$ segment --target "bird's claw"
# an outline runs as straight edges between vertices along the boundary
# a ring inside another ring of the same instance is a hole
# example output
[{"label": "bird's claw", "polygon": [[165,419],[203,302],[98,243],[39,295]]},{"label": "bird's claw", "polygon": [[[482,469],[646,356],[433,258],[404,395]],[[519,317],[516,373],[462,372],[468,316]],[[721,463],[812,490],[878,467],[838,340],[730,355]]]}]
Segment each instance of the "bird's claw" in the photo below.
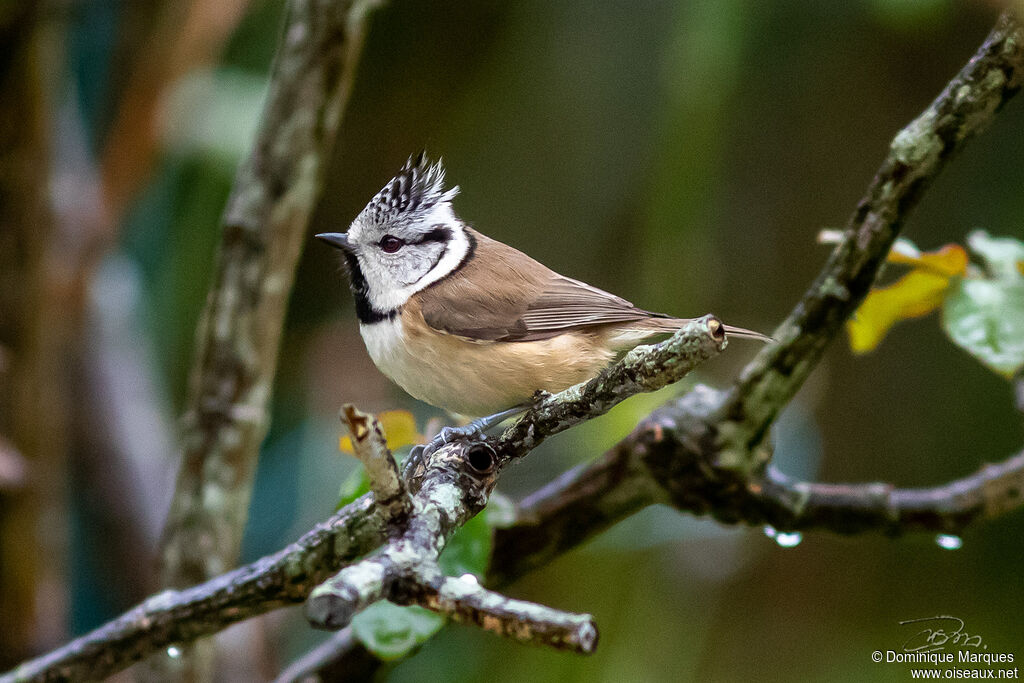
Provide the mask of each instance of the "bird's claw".
[{"label": "bird's claw", "polygon": [[422,451],[418,452],[417,456],[424,459],[428,457],[438,449],[443,446],[458,440],[482,440],[485,436],[486,431],[498,425],[506,419],[523,412],[528,408],[528,403],[485,417],[476,419],[461,427],[446,426],[441,428],[437,435],[429,442],[421,447]]},{"label": "bird's claw", "polygon": [[477,426],[472,423],[464,427],[456,427],[446,426],[441,428],[437,435],[426,444],[415,447],[422,450],[416,455],[423,460],[428,457],[438,449],[455,441],[460,440],[470,440],[482,438],[484,435],[483,431]]},{"label": "bird's claw", "polygon": [[474,422],[462,427],[458,427],[446,426],[441,428],[436,438],[440,438],[443,444],[447,444],[460,439],[477,439],[484,436],[483,430]]}]

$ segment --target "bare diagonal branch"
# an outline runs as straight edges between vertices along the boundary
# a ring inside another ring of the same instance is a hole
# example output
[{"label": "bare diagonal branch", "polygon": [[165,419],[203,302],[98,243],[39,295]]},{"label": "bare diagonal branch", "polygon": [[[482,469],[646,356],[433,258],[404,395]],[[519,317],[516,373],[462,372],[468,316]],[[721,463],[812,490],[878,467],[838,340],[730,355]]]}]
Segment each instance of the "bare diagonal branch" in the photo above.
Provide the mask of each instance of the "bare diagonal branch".
[{"label": "bare diagonal branch", "polygon": [[869,292],[880,267],[907,217],[929,185],[966,142],[985,129],[999,109],[1018,92],[1024,80],[1024,30],[1011,9],[1004,12],[979,49],[927,109],[893,138],[888,154],[846,225],[845,238],[835,249],[824,268],[792,312],[772,335],[781,342],[765,348],[745,369],[721,409],[722,418],[716,427],[720,460],[749,471],[763,464],[764,451],[758,449],[783,406],[790,400],[819,361],[825,349]]}]

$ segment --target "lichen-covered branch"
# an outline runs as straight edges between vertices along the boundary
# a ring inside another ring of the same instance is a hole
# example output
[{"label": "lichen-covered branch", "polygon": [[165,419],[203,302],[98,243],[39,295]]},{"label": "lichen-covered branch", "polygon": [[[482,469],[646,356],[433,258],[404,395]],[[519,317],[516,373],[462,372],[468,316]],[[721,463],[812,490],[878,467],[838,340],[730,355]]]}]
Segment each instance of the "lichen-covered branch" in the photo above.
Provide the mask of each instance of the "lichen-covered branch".
[{"label": "lichen-covered branch", "polygon": [[[1023,42],[1020,26],[1007,13],[1001,19],[978,53],[929,109],[897,137],[885,162],[819,279],[776,334],[782,343],[768,347],[744,372],[736,386],[725,392],[699,387],[648,417],[635,431],[597,462],[577,468],[522,503],[518,523],[497,533],[491,578],[506,582],[650,503],[660,502],[727,522],[767,523],[780,528],[821,528],[844,532],[879,530],[889,534],[921,529],[955,531],[972,521],[1001,514],[1020,505],[1024,454],[953,483],[930,489],[902,489],[876,484],[842,486],[793,482],[766,466],[771,454],[764,439],[776,415],[819,359],[822,350],[867,291],[905,215],[950,155],[959,149],[1020,86]],[[510,607],[483,609],[495,594],[463,591],[461,603],[434,563],[452,531],[483,507],[504,466],[528,452],[548,436],[604,412],[630,395],[664,386],[724,347],[718,321],[706,317],[687,326],[663,344],[638,348],[598,377],[555,396],[539,397],[537,404],[499,438],[460,440],[412,457],[402,476],[413,502],[407,519],[390,515],[367,494],[287,550],[193,588],[160,594],[111,623],[1,678],[0,682],[106,676],[152,651],[208,634],[232,622],[301,599],[332,574],[345,569],[310,602],[309,614],[325,625],[338,626],[369,601],[381,597],[427,604],[477,622]],[[545,623],[564,629],[545,642],[587,642],[587,617],[555,614]],[[382,545],[382,552],[360,559]],[[519,605],[528,611],[547,608]]]},{"label": "lichen-covered branch", "polygon": [[341,567],[379,546],[385,539],[386,525],[384,516],[370,494],[345,507],[329,520],[318,525],[295,543],[272,555],[193,587],[182,590],[164,590],[114,620],[44,656],[27,662],[0,677],[3,683],[18,681],[73,681],[102,679],[153,653],[217,632],[234,623],[279,607],[302,602],[312,589]]},{"label": "lichen-covered branch", "polygon": [[[494,453],[488,449],[470,458],[459,451],[440,449],[424,456],[424,478],[407,508],[408,519],[390,523],[391,528],[399,532],[377,554],[349,566],[313,590],[306,602],[306,617],[315,628],[344,629],[358,612],[381,599],[403,604],[417,604],[464,623],[472,623],[498,634],[519,640],[585,653],[592,652],[597,640],[597,630],[590,615],[577,615],[514,599],[483,589],[472,575],[457,578],[444,576],[437,562],[442,550],[453,532],[481,509],[495,480]],[[348,421],[357,453],[368,452],[365,459],[378,462],[373,471],[368,471],[372,489],[392,501],[399,492],[390,479],[397,470],[377,420],[348,406],[342,409],[343,421]],[[469,485],[457,486],[458,470],[471,479]]]},{"label": "lichen-covered branch", "polygon": [[543,395],[528,411],[496,440],[491,441],[503,464],[524,455],[537,446],[546,438],[587,420],[603,415],[627,398],[639,393],[655,391],[678,381],[702,362],[721,352],[727,344],[724,327],[716,317],[708,315],[691,321],[666,340],[657,344],[636,347],[596,377],[554,395]]},{"label": "lichen-covered branch", "polygon": [[[700,409],[691,403],[663,408],[645,419],[634,432],[599,459],[576,467],[519,503],[516,523],[496,530],[488,584],[503,585],[579,545],[628,516],[651,504],[663,503],[692,514],[712,517],[727,524],[770,525],[781,530],[825,530],[843,534],[880,533],[891,536],[917,532],[958,534],[971,524],[1024,507],[1024,451],[998,464],[987,464],[974,474],[940,486],[925,488],[899,488],[887,483],[833,484],[796,482],[770,466],[761,477],[748,478],[716,463],[712,452],[703,452],[696,444],[688,443],[689,422]],[[714,393],[700,386],[692,395]]]},{"label": "lichen-covered branch", "polygon": [[927,109],[896,135],[882,164],[845,228],[845,239],[835,249],[822,272],[784,322],[772,335],[781,343],[767,347],[743,371],[733,391],[725,398],[713,431],[722,462],[750,472],[766,462],[767,451],[760,448],[781,408],[791,399],[818,362],[825,349],[870,290],[877,273],[906,218],[924,191],[957,152],[989,124],[998,110],[1018,92],[1024,80],[1024,30],[1011,9],[1002,14],[980,48]]},{"label": "lichen-covered branch", "polygon": [[[0,677],[0,683],[103,678],[164,647],[178,646],[217,631],[237,621],[307,598],[315,587],[398,534],[401,549],[409,549],[434,562],[455,529],[483,508],[501,472],[494,448],[484,442],[456,441],[418,458],[404,473],[406,489],[414,498],[409,520],[392,517],[369,494],[349,505],[294,544],[276,554],[182,591],[165,591],[101,627],[44,656],[28,662]],[[559,401],[576,402],[581,393],[600,392],[623,399],[656,381],[642,373],[628,372],[623,368],[652,368],[646,357],[651,354],[674,378],[682,377],[679,368],[696,366],[698,359],[723,346],[720,330],[707,319],[689,325],[663,344],[641,348],[583,387],[575,387],[544,400],[556,414]],[[337,595],[309,606],[313,616],[332,608]],[[360,579],[356,585],[383,596],[371,582]],[[431,566],[413,562],[421,577]],[[405,562],[397,548],[391,551],[391,560]],[[357,607],[363,606],[362,598],[356,597]],[[608,378],[621,378],[622,386]],[[535,439],[545,436],[538,428]],[[342,602],[351,597],[342,591]]]},{"label": "lichen-covered branch", "polygon": [[522,642],[538,644],[588,655],[596,649],[599,632],[591,615],[564,612],[533,603],[513,599],[482,587],[472,574],[461,577],[445,577],[440,581],[424,582],[418,585],[423,591],[416,595],[415,603],[449,617],[455,622],[475,625],[490,632]]}]

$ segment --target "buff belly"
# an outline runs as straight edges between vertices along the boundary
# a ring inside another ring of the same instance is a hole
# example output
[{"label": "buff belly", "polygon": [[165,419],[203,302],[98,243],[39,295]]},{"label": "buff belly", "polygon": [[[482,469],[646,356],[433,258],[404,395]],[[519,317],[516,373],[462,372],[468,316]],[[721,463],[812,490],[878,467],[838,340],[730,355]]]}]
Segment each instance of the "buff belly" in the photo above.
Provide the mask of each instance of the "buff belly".
[{"label": "buff belly", "polygon": [[596,375],[611,360],[612,355],[595,335],[583,333],[568,333],[544,340],[524,342],[479,342],[435,331],[413,313],[406,312],[392,319],[359,327],[371,358],[381,371],[415,398],[452,412],[472,417],[489,415],[530,401],[537,390],[557,392]]}]

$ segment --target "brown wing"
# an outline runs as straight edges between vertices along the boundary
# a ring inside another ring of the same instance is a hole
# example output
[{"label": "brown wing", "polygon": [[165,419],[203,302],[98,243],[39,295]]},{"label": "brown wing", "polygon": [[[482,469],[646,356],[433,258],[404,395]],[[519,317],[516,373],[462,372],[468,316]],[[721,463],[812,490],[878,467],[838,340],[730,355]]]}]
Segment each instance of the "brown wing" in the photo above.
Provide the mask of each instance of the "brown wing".
[{"label": "brown wing", "polygon": [[474,231],[469,232],[476,242],[474,255],[459,272],[436,283],[418,297],[425,320],[434,329],[481,341],[529,341],[549,338],[568,331],[662,316],[639,309],[624,299],[579,281],[559,275],[523,253]]}]

